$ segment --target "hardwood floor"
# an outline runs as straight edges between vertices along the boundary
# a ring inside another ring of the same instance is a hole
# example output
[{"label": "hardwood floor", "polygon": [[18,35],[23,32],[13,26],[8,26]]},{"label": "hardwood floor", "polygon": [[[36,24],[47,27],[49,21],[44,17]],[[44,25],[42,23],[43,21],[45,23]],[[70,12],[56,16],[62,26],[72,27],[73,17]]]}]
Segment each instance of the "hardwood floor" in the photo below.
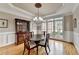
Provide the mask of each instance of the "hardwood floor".
[{"label": "hardwood floor", "polygon": [[[50,42],[50,47],[51,51],[50,51],[49,55],[78,55],[78,54],[74,46],[74,45],[64,42],[52,40],[48,41]],[[0,55],[22,55],[23,51],[23,44],[19,44],[21,45],[10,45],[5,47],[1,47],[0,50]],[[39,47],[39,55],[46,55],[45,49],[42,47],[43,48]],[[31,50],[31,55],[36,55],[36,47],[35,49]],[[27,55],[27,51],[26,49],[25,55]]]}]

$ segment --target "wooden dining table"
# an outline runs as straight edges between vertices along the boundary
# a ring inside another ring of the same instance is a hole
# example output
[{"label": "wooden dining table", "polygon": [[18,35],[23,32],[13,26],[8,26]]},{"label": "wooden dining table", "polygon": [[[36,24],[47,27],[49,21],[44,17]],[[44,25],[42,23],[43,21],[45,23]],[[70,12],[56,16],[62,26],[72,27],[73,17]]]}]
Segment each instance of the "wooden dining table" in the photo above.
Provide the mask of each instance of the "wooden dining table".
[{"label": "wooden dining table", "polygon": [[40,34],[41,35],[33,35],[31,39],[30,40],[34,42],[35,42],[35,43],[37,46],[37,56],[38,54],[38,49],[39,43],[45,39],[45,36]]}]

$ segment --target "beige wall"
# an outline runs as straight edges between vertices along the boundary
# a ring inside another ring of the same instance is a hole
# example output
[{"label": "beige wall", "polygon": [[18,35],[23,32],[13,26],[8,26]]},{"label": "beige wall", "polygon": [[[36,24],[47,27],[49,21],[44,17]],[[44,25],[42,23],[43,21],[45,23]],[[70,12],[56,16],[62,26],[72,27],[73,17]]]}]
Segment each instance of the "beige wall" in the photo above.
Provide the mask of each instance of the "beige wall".
[{"label": "beige wall", "polygon": [[74,40],[73,41],[76,48],[79,54],[79,5],[73,13],[73,19],[76,18],[77,20],[77,26],[78,27],[74,28]]},{"label": "beige wall", "polygon": [[0,19],[7,19],[8,21],[8,28],[0,28],[0,47],[3,46],[10,44],[16,43],[15,42],[15,18],[18,18],[27,20],[27,18],[25,18],[13,15],[1,12],[0,13]]},{"label": "beige wall", "polygon": [[64,16],[64,31],[73,31],[73,16],[71,15],[67,15],[69,16]]},{"label": "beige wall", "polygon": [[72,42],[73,38],[73,16],[71,15],[66,15],[68,16],[64,16],[64,40],[70,42]]}]

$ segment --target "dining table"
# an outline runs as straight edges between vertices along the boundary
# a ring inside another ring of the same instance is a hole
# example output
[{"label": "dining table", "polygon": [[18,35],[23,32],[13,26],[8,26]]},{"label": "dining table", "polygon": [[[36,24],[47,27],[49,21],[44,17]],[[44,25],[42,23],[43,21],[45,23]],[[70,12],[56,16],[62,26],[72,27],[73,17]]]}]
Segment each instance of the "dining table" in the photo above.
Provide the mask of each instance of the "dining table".
[{"label": "dining table", "polygon": [[44,41],[45,37],[44,35],[40,34],[38,35],[32,35],[31,39],[29,40],[34,42],[35,42],[35,43],[37,46],[37,56],[38,54],[38,47],[40,42],[43,41]]}]

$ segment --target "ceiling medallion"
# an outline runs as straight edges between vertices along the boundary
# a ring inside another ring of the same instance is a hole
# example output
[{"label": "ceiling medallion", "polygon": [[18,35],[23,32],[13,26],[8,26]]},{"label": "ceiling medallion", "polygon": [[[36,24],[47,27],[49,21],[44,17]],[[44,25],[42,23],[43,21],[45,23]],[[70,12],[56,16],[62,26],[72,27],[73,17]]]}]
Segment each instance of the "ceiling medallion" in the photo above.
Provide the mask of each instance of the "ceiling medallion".
[{"label": "ceiling medallion", "polygon": [[41,8],[42,7],[41,3],[36,3],[35,6],[37,8]]}]

